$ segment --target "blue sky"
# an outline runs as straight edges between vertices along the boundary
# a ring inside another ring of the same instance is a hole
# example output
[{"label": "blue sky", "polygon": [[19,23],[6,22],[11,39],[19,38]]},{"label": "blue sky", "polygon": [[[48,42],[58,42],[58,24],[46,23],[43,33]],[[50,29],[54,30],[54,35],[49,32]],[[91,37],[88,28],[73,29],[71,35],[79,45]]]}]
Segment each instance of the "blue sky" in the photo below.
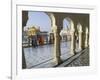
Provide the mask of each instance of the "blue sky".
[{"label": "blue sky", "polygon": [[51,22],[49,16],[43,12],[35,12],[29,11],[28,18],[29,16],[29,19],[27,23],[27,26],[34,26],[32,25],[40,26],[41,31],[50,31],[51,27]]},{"label": "blue sky", "polygon": [[68,20],[64,19],[63,22],[63,27],[64,29],[68,27],[69,25],[70,24]]},{"label": "blue sky", "polygon": [[[49,31],[50,33],[51,29],[51,21],[49,17],[46,13],[42,12],[30,11],[28,13],[29,20],[28,18],[27,26],[31,26],[30,27],[34,25],[36,26],[40,26],[40,30],[43,31]],[[69,21],[65,20],[63,22],[63,27],[65,28],[67,26],[68,22]]]}]

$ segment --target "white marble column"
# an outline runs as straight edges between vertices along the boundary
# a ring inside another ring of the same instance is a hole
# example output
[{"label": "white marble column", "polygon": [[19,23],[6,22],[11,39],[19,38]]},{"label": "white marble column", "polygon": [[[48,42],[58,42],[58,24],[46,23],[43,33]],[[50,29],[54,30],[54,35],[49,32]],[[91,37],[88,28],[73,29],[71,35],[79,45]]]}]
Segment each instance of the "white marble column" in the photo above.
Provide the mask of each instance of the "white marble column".
[{"label": "white marble column", "polygon": [[85,48],[88,47],[88,28],[86,26],[85,36],[86,34],[85,43]]},{"label": "white marble column", "polygon": [[64,40],[63,35],[63,31],[62,29],[60,33],[61,39],[62,42]]},{"label": "white marble column", "polygon": [[54,53],[53,58],[54,56],[53,62],[57,64],[59,64],[61,61],[60,56],[60,52],[58,52],[59,50],[58,49],[58,45],[56,44],[60,43],[58,40],[59,34],[58,36],[57,27],[55,24],[52,28],[52,30],[54,34]]},{"label": "white marble column", "polygon": [[79,36],[78,36],[79,38],[79,42],[78,51],[81,51],[82,49],[82,25],[80,24],[78,24],[78,32]]},{"label": "white marble column", "polygon": [[71,40],[71,48],[70,51],[71,49],[70,54],[74,55],[74,32],[75,32],[74,28],[70,30]]}]

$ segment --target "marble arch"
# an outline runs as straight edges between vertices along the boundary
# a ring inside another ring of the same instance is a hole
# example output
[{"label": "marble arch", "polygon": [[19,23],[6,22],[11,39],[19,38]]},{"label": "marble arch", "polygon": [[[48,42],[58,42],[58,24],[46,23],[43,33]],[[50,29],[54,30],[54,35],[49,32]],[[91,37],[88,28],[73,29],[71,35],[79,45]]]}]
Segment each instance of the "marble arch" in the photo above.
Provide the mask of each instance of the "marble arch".
[{"label": "marble arch", "polygon": [[61,62],[60,54],[61,56],[61,54],[59,50],[60,50],[59,42],[60,43],[59,37],[58,28],[56,24],[56,20],[54,14],[52,13],[48,13],[50,12],[46,13],[50,18],[51,20],[51,27],[52,31],[54,34],[54,49],[53,58],[53,62],[56,64],[60,64]]},{"label": "marble arch", "polygon": [[67,31],[68,30],[65,31],[66,35],[70,35],[71,41],[70,45],[71,43],[70,50],[70,54],[74,55],[74,43],[75,45],[74,40],[74,33],[75,31],[74,24],[73,20],[69,17],[65,17],[63,20],[64,22],[64,19],[68,21],[69,23],[68,28],[69,26],[69,30]]}]

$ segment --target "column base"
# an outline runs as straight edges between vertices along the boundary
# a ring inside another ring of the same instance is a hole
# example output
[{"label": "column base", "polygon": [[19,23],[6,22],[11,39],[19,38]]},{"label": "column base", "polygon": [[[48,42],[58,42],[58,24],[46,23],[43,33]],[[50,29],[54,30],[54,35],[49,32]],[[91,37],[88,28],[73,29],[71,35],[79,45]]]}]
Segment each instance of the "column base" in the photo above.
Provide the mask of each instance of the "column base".
[{"label": "column base", "polygon": [[71,49],[70,54],[74,55],[74,50],[73,52]]},{"label": "column base", "polygon": [[81,48],[76,51],[79,52],[83,50]]},{"label": "column base", "polygon": [[57,57],[53,59],[53,63],[55,63],[57,65],[62,63],[61,59]]}]

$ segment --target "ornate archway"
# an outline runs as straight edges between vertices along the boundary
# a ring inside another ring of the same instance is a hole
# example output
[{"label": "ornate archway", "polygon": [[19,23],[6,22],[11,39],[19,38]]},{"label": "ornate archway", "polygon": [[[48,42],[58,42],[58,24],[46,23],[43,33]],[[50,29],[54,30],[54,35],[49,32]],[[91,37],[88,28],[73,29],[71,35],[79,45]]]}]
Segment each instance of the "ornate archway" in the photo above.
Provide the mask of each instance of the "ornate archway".
[{"label": "ornate archway", "polygon": [[75,45],[74,40],[74,36],[75,38],[74,34],[75,32],[74,23],[71,18],[67,17],[63,19],[63,21],[66,20],[70,23],[67,25],[67,29],[65,30],[60,31],[65,34],[66,34],[66,38],[68,36],[70,36],[70,54],[74,55],[74,49],[75,51],[74,43]]}]

